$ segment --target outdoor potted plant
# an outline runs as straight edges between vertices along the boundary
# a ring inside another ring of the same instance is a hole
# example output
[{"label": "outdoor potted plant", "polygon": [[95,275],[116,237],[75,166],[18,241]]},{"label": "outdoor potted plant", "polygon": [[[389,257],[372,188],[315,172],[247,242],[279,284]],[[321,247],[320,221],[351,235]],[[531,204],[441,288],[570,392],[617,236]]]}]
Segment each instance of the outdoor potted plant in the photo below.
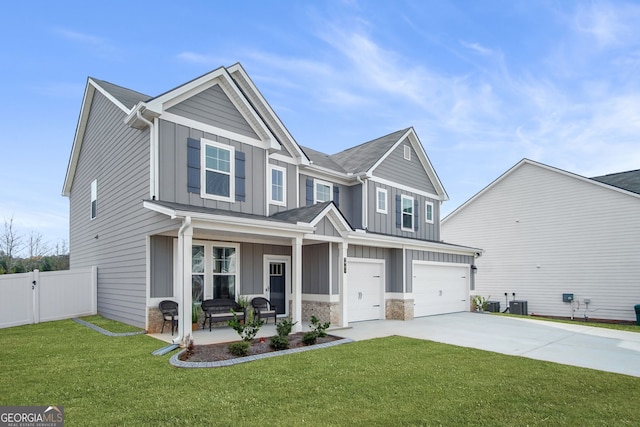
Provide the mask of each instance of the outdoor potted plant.
[{"label": "outdoor potted plant", "polygon": [[199,308],[194,302],[192,305],[192,331],[194,331],[198,330],[199,309]]}]

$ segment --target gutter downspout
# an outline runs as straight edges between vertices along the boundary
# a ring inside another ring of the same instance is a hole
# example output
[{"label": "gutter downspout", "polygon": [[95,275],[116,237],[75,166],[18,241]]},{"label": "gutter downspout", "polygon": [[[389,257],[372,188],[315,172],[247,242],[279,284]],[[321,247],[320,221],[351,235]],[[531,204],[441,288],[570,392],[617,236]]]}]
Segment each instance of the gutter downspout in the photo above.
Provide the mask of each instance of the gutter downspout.
[{"label": "gutter downspout", "polygon": [[191,227],[191,216],[186,216],[183,223],[178,232],[178,268],[179,272],[178,277],[178,290],[179,288],[178,303],[179,308],[178,311],[178,336],[173,341],[174,344],[180,344],[183,339],[183,334],[182,334],[185,317],[184,290],[185,280],[184,253],[185,245],[184,238],[186,230]]},{"label": "gutter downspout", "polygon": [[[356,178],[362,185],[362,228],[367,231],[368,225],[368,205],[367,201],[368,197],[368,186],[366,182],[362,180],[361,176],[357,174]],[[366,180],[367,176],[364,175]]]},{"label": "gutter downspout", "polygon": [[157,193],[156,182],[156,147],[155,128],[153,123],[145,118],[138,109],[136,112],[136,117],[141,121],[149,126],[150,134],[150,192],[151,200],[156,200]]}]

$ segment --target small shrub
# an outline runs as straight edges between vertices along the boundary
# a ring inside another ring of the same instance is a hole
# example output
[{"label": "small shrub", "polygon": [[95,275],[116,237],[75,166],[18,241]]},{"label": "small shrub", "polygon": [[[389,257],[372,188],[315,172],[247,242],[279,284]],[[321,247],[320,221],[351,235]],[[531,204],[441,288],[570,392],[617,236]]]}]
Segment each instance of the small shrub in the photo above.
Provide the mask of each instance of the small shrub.
[{"label": "small shrub", "polygon": [[277,336],[272,336],[270,340],[270,346],[275,350],[284,350],[289,348],[289,340],[288,336],[287,336],[275,335]]},{"label": "small shrub", "polygon": [[318,336],[316,332],[312,331],[308,332],[303,335],[302,342],[306,345],[311,345],[316,344]]},{"label": "small shrub", "polygon": [[238,341],[240,342],[235,342],[230,344],[228,348],[231,353],[236,356],[244,356],[248,355],[248,351],[250,346],[250,343],[246,341]]},{"label": "small shrub", "polygon": [[289,335],[292,331],[293,326],[298,322],[292,322],[291,319],[287,318],[288,319],[282,319],[276,326],[278,336],[283,337],[285,337]]},{"label": "small shrub", "polygon": [[485,311],[487,307],[488,303],[488,298],[485,298],[479,295],[477,295],[473,297],[472,302],[473,310],[476,311]]},{"label": "small shrub", "polygon": [[245,323],[243,324],[239,321],[235,312],[233,312],[234,319],[227,322],[229,326],[235,330],[239,335],[242,340],[249,343],[254,339],[264,322],[258,318],[254,317],[253,311],[249,311],[246,316]]},{"label": "small shrub", "polygon": [[330,322],[326,322],[322,324],[320,322],[315,316],[311,316],[311,324],[312,332],[316,332],[318,337],[325,337],[327,336],[326,329],[328,329],[330,325]]}]

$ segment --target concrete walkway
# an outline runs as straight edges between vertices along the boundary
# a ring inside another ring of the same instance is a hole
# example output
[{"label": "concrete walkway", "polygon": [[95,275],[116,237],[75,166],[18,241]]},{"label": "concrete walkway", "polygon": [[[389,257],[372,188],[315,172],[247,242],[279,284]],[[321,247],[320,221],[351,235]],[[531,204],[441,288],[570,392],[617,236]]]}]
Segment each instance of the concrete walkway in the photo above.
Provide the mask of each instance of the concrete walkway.
[{"label": "concrete walkway", "polygon": [[[409,321],[380,320],[352,323],[349,328],[328,330],[331,334],[355,340],[363,340],[395,335],[427,340],[507,354],[640,377],[640,333],[626,332],[588,326],[541,321],[528,317],[510,317],[476,313],[465,312],[419,318]],[[199,345],[239,340],[237,333],[229,327],[215,327],[211,332],[207,329],[193,332],[194,341]],[[275,324],[271,323],[261,328],[258,337],[269,337],[276,334]],[[149,334],[154,337],[169,343],[174,337],[166,330],[164,334]],[[305,323],[302,330],[309,330],[309,325]]]},{"label": "concrete walkway", "polygon": [[409,321],[382,320],[352,323],[350,328],[330,331],[332,334],[359,340],[395,335],[427,340],[541,360],[640,377],[640,333],[626,332],[574,324],[567,324],[536,320],[528,317],[517,318],[487,314],[465,312],[420,318]]}]

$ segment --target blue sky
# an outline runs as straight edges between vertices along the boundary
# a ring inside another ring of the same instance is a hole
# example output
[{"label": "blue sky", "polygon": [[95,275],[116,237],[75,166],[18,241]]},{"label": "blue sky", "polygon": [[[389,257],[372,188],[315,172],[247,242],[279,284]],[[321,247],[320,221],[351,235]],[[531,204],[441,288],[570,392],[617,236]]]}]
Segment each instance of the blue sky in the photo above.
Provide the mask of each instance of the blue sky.
[{"label": "blue sky", "polygon": [[12,217],[19,232],[39,231],[49,243],[68,239],[68,201],[61,193],[87,76],[94,77],[155,96],[220,66],[241,63],[298,143],[330,154],[403,128],[413,125],[451,199],[443,205],[443,213],[449,213],[524,157],[589,177],[640,168],[640,3],[620,1],[353,1],[148,1],[23,1],[4,6],[0,17],[0,92],[2,96],[0,123],[0,220]]}]

